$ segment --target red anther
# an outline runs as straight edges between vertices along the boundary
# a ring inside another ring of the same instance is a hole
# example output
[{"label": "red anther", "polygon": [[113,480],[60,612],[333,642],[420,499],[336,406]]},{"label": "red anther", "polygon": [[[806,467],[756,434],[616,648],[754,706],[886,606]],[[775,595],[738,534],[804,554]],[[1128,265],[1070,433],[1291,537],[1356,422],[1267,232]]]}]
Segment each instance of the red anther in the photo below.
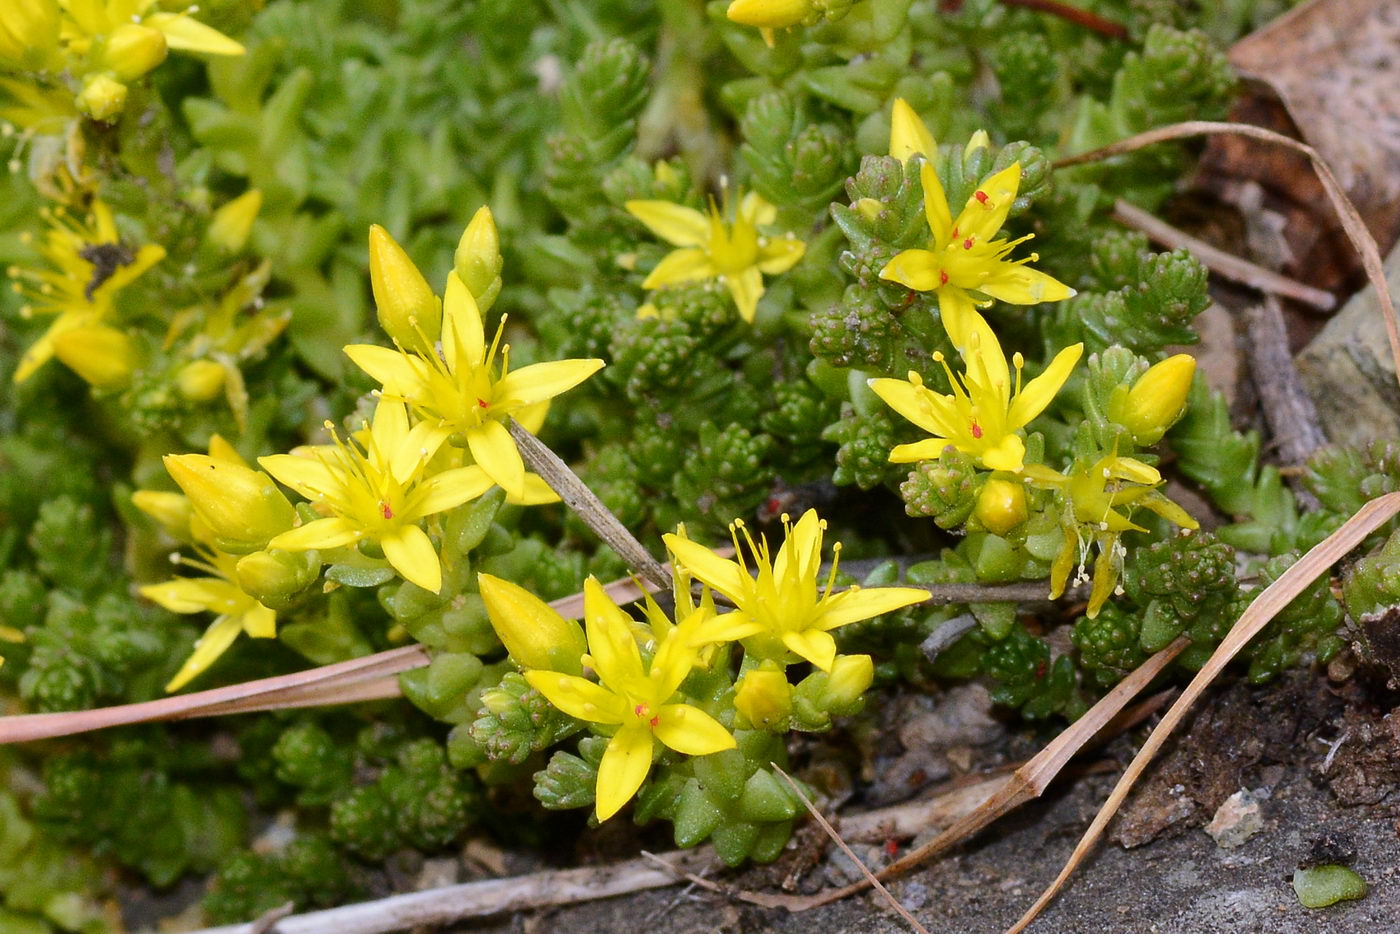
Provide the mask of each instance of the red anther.
[{"label": "red anther", "polygon": [[974,242],[974,238],[968,238],[963,241],[963,248],[966,250],[970,250],[973,246]]},{"label": "red anther", "polygon": [[983,190],[977,190],[974,195],[974,198],[981,204],[985,206],[988,204],[988,196]]},{"label": "red anther", "polygon": [[634,707],[634,714],[638,717],[642,717],[647,710],[647,706],[644,704],[639,704]]},{"label": "red anther", "polygon": [[477,403],[479,407],[484,409],[489,407],[489,403],[484,399],[478,398]]},{"label": "red anther", "polygon": [[898,841],[894,838],[888,838],[884,843],[884,850],[887,857],[892,859],[898,854]]},{"label": "red anther", "polygon": [[776,496],[770,496],[766,503],[766,511],[771,514],[777,514],[782,507],[782,501]]},{"label": "red anther", "polygon": [[392,519],[394,516],[391,506],[386,502],[381,501],[379,505],[382,517],[386,520]]},{"label": "red anther", "polygon": [[649,722],[651,727],[654,729],[659,726],[659,716],[653,716]]},{"label": "red anther", "polygon": [[970,431],[974,439],[981,439],[983,435],[983,430],[976,420],[971,421]]},{"label": "red anther", "polygon": [[946,285],[949,281],[949,277],[946,271],[940,271],[940,285]]}]

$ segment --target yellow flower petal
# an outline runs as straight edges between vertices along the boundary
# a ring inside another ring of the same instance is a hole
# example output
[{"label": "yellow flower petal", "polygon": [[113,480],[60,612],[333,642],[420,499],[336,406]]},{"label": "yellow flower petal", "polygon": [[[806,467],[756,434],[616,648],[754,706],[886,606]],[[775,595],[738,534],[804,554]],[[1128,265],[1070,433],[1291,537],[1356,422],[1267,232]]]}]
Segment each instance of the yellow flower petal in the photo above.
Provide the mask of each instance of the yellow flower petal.
[{"label": "yellow flower petal", "polygon": [[642,283],[643,288],[651,289],[697,281],[715,277],[717,271],[707,252],[697,248],[681,248],[668,253],[648,275]]},{"label": "yellow flower petal", "polygon": [[757,267],[763,274],[776,275],[786,272],[799,262],[805,253],[805,243],[794,238],[786,237],[773,238],[766,246],[759,248]]},{"label": "yellow flower petal", "polygon": [[606,724],[622,723],[629,715],[625,701],[596,683],[576,675],[542,669],[533,669],[524,672],[523,676],[532,687],[539,692],[554,706],[568,715],[587,722]]},{"label": "yellow flower petal", "polygon": [[653,233],[676,246],[685,247],[699,247],[709,242],[709,222],[705,215],[689,207],[662,200],[632,200],[625,203],[625,209],[649,228]]},{"label": "yellow flower petal", "polygon": [[1007,434],[1002,437],[996,446],[981,452],[980,458],[984,466],[992,470],[1002,470],[1014,473],[1020,472],[1024,464],[1025,450],[1024,442],[1015,434]]},{"label": "yellow flower petal", "polygon": [[951,235],[952,224],[951,213],[943,187],[931,161],[926,161],[921,165],[920,176],[923,189],[926,220],[930,228],[935,249],[940,249],[948,243]]},{"label": "yellow flower petal", "polygon": [[240,622],[243,629],[251,638],[274,638],[276,634],[276,612],[258,602],[256,605],[242,614],[240,618]]},{"label": "yellow flower petal", "polygon": [[937,154],[937,144],[927,126],[910,105],[902,98],[896,98],[893,104],[891,115],[891,126],[889,142],[889,155],[905,163],[915,155],[922,155],[929,161]]},{"label": "yellow flower petal", "polygon": [[411,400],[418,389],[425,381],[428,374],[428,368],[426,363],[396,350],[375,345],[348,345],[343,348],[345,353],[357,366],[374,379],[382,384],[386,393],[405,397]]},{"label": "yellow flower petal", "polygon": [[955,430],[953,424],[958,417],[943,397],[925,390],[909,381],[890,378],[869,379],[868,385],[884,402],[907,420],[928,432],[939,435],[948,434]]},{"label": "yellow flower petal", "polygon": [[177,673],[165,687],[166,692],[172,692],[178,690],[209,667],[235,640],[243,628],[239,619],[220,615],[195,644],[194,651]]},{"label": "yellow flower petal", "polygon": [[533,473],[526,473],[525,478],[525,491],[523,496],[515,497],[507,494],[506,501],[513,505],[539,505],[555,503],[561,499],[557,492],[552,489],[544,479]]},{"label": "yellow flower petal", "polygon": [[986,242],[994,238],[1004,224],[1019,188],[1021,169],[1018,161],[995,174],[976,189],[957,218],[956,225],[960,237],[971,238],[978,242]]},{"label": "yellow flower petal", "polygon": [[332,517],[317,520],[278,535],[268,543],[268,547],[289,551],[301,551],[315,549],[327,549],[341,547],[354,543],[364,536],[364,532],[348,520],[338,517]]},{"label": "yellow flower petal", "polygon": [[184,614],[202,612],[226,613],[235,609],[248,598],[240,589],[225,581],[214,578],[181,578],[159,584],[142,586],[139,590],[141,595],[172,612]]},{"label": "yellow flower petal", "polygon": [[183,14],[177,13],[157,12],[144,17],[143,24],[158,29],[163,33],[170,48],[176,50],[227,56],[243,55],[245,50],[242,45],[218,31]]},{"label": "yellow flower petal", "polygon": [[407,580],[435,594],[441,590],[442,582],[441,566],[438,555],[426,533],[416,525],[406,524],[397,529],[380,535],[378,541],[389,564]]},{"label": "yellow flower petal", "polygon": [[768,30],[790,27],[803,23],[812,10],[812,0],[732,0],[726,14],[731,21]]},{"label": "yellow flower petal", "polygon": [[605,686],[615,689],[645,678],[637,642],[632,633],[632,620],[613,601],[596,578],[590,577],[584,583],[584,613],[589,652],[593,662],[592,666]]},{"label": "yellow flower petal", "polygon": [[980,327],[979,322],[985,326],[985,321],[972,300],[965,290],[954,286],[946,286],[938,290],[938,296],[940,319],[951,343],[961,352],[968,346],[971,334]]},{"label": "yellow flower petal", "polygon": [[917,442],[898,445],[891,450],[889,458],[889,463],[911,463],[919,461],[937,459],[948,446],[955,446],[952,441],[946,438],[936,437]]},{"label": "yellow flower petal", "polygon": [[288,454],[260,456],[258,463],[266,472],[283,484],[295,490],[308,499],[314,501],[326,492],[338,488],[339,482],[335,474],[318,458]]},{"label": "yellow flower petal", "polygon": [[449,366],[455,370],[459,367],[478,366],[485,360],[486,350],[483,324],[478,306],[472,294],[456,273],[452,271],[448,277],[443,304],[443,348]]},{"label": "yellow flower petal", "polygon": [[650,731],[644,727],[628,725],[619,730],[608,744],[599,766],[596,796],[596,808],[598,821],[605,821],[615,814],[639,789],[651,768],[654,740]]},{"label": "yellow flower petal", "polygon": [[453,469],[434,475],[415,488],[408,510],[414,519],[444,511],[478,498],[494,485],[494,481],[477,464]]},{"label": "yellow flower petal", "polygon": [[929,591],[917,588],[895,587],[874,587],[870,588],[853,588],[831,596],[819,623],[821,628],[828,630],[873,617],[928,600],[931,596]]},{"label": "yellow flower petal", "polygon": [[579,385],[604,367],[604,361],[597,359],[567,359],[558,361],[541,362],[511,371],[495,385],[495,398],[498,404],[516,404],[529,405],[549,400]]},{"label": "yellow flower petal", "polygon": [[777,217],[777,207],[764,199],[757,191],[750,191],[742,198],[738,212],[738,217],[741,222],[751,227],[765,226],[774,223]]},{"label": "yellow flower petal", "polygon": [[653,728],[654,737],[668,747],[684,754],[694,756],[706,755],[737,746],[735,739],[722,725],[705,712],[691,705],[677,704],[660,707],[656,714],[657,723]]},{"label": "yellow flower petal", "polygon": [[1007,417],[1008,426],[1012,431],[1028,424],[1046,408],[1063,386],[1082,355],[1083,343],[1077,343],[1058,352],[1044,372],[1027,383],[1011,403]]},{"label": "yellow flower petal", "polygon": [[465,432],[467,443],[473,457],[488,475],[510,495],[521,499],[525,494],[525,469],[523,461],[508,430],[499,422],[488,420]]},{"label": "yellow flower petal", "polygon": [[813,577],[819,565],[824,527],[815,509],[808,509],[789,530],[773,562],[773,572],[776,579],[785,579],[790,574]]},{"label": "yellow flower petal", "polygon": [[1050,276],[1023,263],[999,262],[991,276],[977,286],[978,290],[992,297],[1011,304],[1028,305],[1061,300],[1074,296],[1076,291]]},{"label": "yellow flower petal", "polygon": [[827,632],[816,629],[809,629],[796,632],[786,632],[782,634],[781,641],[789,650],[825,671],[830,671],[836,655],[836,646],[834,638]]},{"label": "yellow flower petal", "polygon": [[912,249],[902,251],[891,259],[879,273],[881,279],[897,282],[916,291],[932,291],[938,289],[942,283],[941,276],[941,264],[937,255],[927,250]]},{"label": "yellow flower petal", "polygon": [[761,273],[757,267],[750,267],[738,273],[725,277],[725,283],[735,302],[741,317],[747,322],[752,323],[756,314],[756,306],[765,291]]},{"label": "yellow flower petal", "polygon": [[1199,523],[1178,504],[1161,494],[1154,491],[1142,500],[1140,505],[1184,529],[1199,529]]},{"label": "yellow flower petal", "polygon": [[720,593],[731,595],[739,592],[748,585],[751,579],[735,562],[720,557],[704,546],[674,534],[663,535],[663,541],[675,560],[694,576]]}]

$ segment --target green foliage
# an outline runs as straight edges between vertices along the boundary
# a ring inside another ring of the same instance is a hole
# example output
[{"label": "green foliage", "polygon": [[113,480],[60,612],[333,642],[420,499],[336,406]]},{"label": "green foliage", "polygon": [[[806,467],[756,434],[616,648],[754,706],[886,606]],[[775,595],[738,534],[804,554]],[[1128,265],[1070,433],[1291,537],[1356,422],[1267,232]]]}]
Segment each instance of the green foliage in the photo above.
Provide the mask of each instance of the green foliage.
[{"label": "green foliage", "polygon": [[250,851],[239,852],[226,862],[215,876],[203,902],[204,908],[213,924],[231,924],[258,917],[289,902],[299,909],[334,906],[356,897],[361,889],[353,880],[348,863],[323,833],[300,833],[281,850],[266,854]]}]

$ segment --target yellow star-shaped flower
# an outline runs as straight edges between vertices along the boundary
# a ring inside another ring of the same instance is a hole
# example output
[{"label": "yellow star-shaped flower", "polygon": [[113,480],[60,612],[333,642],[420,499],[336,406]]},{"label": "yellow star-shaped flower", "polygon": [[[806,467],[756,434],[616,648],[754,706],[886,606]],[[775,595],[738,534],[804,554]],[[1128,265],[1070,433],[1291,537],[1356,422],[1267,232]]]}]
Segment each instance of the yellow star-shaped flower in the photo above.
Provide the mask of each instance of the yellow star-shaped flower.
[{"label": "yellow star-shaped flower", "polygon": [[679,248],[664,257],[641,284],[646,290],[713,279],[727,287],[743,320],[753,322],[758,301],[765,292],[763,275],[778,275],[791,269],[803,256],[806,245],[791,234],[774,238],[760,233],[759,228],[773,224],[778,210],[753,191],[741,198],[737,212],[729,219],[712,200],[708,215],[679,204],[660,200],[635,200],[626,202],[625,208],[659,237]]},{"label": "yellow star-shaped flower", "polygon": [[[501,347],[504,319],[490,347],[485,343],[482,318],[472,295],[455,272],[449,274],[442,309],[441,354],[366,345],[348,345],[344,352],[363,370],[382,384],[383,399],[405,402],[422,421],[424,439],[435,447],[452,435],[460,435],[480,469],[517,502],[540,502],[538,486],[534,484],[504,422],[513,417],[529,430],[538,430],[543,421],[550,399],[577,386],[604,366],[602,359],[575,359],[537,363],[510,371],[508,345]],[[499,350],[501,357],[498,371],[496,357]]]},{"label": "yellow star-shaped flower", "polygon": [[[902,250],[881,270],[880,277],[917,291],[937,293],[943,325],[952,343],[960,350],[966,347],[973,319],[981,318],[975,306],[989,304],[991,299],[1022,305],[1061,300],[1075,295],[1074,289],[1025,264],[1038,258],[1034,255],[1013,262],[1006,258],[1016,245],[1031,238],[1031,234],[1013,241],[995,239],[1015,199],[1020,183],[1020,166],[1017,162],[983,181],[954,220],[943,187],[931,163],[925,160],[920,167],[926,218],[932,235],[927,249]],[[910,111],[901,125],[898,107],[890,145],[906,158],[932,143],[931,137],[916,132],[908,118],[919,119]]]},{"label": "yellow star-shaped flower", "polygon": [[1014,392],[1007,362],[995,334],[980,314],[969,319],[965,353],[966,373],[955,377],[940,353],[934,355],[947,372],[952,394],[942,395],[927,388],[918,373],[911,371],[908,380],[885,378],[869,380],[871,389],[898,413],[935,437],[893,448],[889,460],[899,464],[937,458],[948,445],[977,458],[987,469],[1021,472],[1026,448],[1018,432],[1040,414],[1060,391],[1083,352],[1082,343],[1061,350],[1042,374],[1021,386],[1023,360],[1019,352],[1012,357],[1016,372]]},{"label": "yellow star-shaped flower", "polygon": [[[791,526],[784,515],[787,536],[774,559],[764,538],[756,545],[741,522],[734,523],[736,560],[726,560],[700,544],[670,533],[664,537],[668,550],[689,573],[733,602],[737,610],[718,618],[726,621],[726,638],[743,640],[746,648],[756,656],[784,661],[796,655],[829,672],[837,655],[833,629],[929,599],[927,590],[901,587],[850,588],[835,593],[836,561],[832,565],[823,591],[818,581],[825,524],[812,509]],[[756,568],[751,573],[742,556],[738,533],[744,534]]]},{"label": "yellow star-shaped flower", "polygon": [[417,522],[480,496],[493,485],[490,477],[478,466],[458,467],[427,476],[425,468],[445,438],[422,423],[410,429],[404,404],[386,400],[380,402],[362,448],[353,440],[344,443],[337,438],[334,453],[312,452],[310,456],[288,454],[259,457],[259,464],[276,479],[299,492],[330,515],[278,535],[268,543],[268,548],[297,551],[343,547],[367,539],[377,543],[391,566],[407,580],[435,593],[442,588],[441,564],[432,542]]},{"label": "yellow star-shaped flower", "polygon": [[585,621],[589,653],[582,661],[598,675],[598,684],[574,674],[545,670],[527,670],[523,677],[558,709],[583,721],[617,727],[600,762],[596,790],[596,810],[599,821],[608,820],[635,794],[649,773],[657,743],[691,756],[706,755],[736,746],[733,736],[709,714],[690,704],[672,702],[675,693],[691,670],[696,654],[694,634],[680,626],[658,644],[649,666],[644,664],[630,617],[615,605],[595,578],[585,582]]}]

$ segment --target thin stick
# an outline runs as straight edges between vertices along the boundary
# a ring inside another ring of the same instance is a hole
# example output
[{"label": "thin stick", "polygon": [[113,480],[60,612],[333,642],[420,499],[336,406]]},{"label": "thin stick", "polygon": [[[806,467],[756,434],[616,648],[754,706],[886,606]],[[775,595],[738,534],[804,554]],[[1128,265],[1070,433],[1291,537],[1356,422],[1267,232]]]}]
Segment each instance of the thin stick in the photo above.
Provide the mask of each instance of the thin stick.
[{"label": "thin stick", "polygon": [[399,673],[428,664],[429,658],[421,646],[412,645],[306,671],[257,680],[187,695],[179,695],[146,702],[80,711],[19,715],[0,718],[0,744],[63,736],[116,726],[147,722],[185,719],[229,712],[273,709],[282,705],[283,700],[291,698],[296,706],[304,706],[310,691],[321,690],[330,696],[347,685],[361,684],[370,679]]},{"label": "thin stick", "polygon": [[[1286,328],[1278,301],[1267,294],[1261,303],[1247,308],[1244,314],[1248,339],[1245,343],[1245,352],[1264,416],[1276,447],[1278,458],[1288,464],[1303,464],[1319,448],[1327,443],[1313,400],[1302,386],[1289,348]],[[1316,509],[1319,504],[1295,476],[1291,481],[1299,497],[1309,508]]]},{"label": "thin stick", "polygon": [[508,427],[528,467],[540,476],[587,525],[637,572],[663,590],[671,587],[670,576],[661,565],[560,457],[529,431],[512,418]]},{"label": "thin stick", "polygon": [[1330,292],[1307,285],[1217,248],[1174,227],[1151,214],[1119,198],[1115,203],[1112,214],[1115,220],[1147,235],[1152,241],[1172,249],[1186,249],[1212,271],[1226,278],[1266,293],[1280,295],[1325,311],[1335,308],[1336,299]]},{"label": "thin stick", "polygon": [[861,871],[869,885],[873,886],[895,909],[914,930],[920,934],[929,934],[928,930],[896,899],[864,863],[855,854],[819,810],[814,805],[797,784],[783,769],[774,764],[772,769],[787,782],[807,810],[842,851]]},{"label": "thin stick", "polygon": [[1360,254],[1367,277],[1376,290],[1384,317],[1398,384],[1400,381],[1400,325],[1377,244],[1331,169],[1312,147],[1276,132],[1247,124],[1205,121],[1189,121],[1157,128],[1092,151],[1058,160],[1053,167],[1060,168],[1101,160],[1128,153],[1161,142],[1206,135],[1235,134],[1277,144],[1301,153],[1309,158],[1350,241]]},{"label": "thin stick", "polygon": [[1071,6],[1058,0],[1001,0],[1002,5],[1012,7],[1020,7],[1048,13],[1112,39],[1125,40],[1129,38],[1129,32],[1125,26],[1094,13]]},{"label": "thin stick", "polygon": [[1148,764],[1184,717],[1194,703],[1231,660],[1287,605],[1349,552],[1400,512],[1400,492],[1392,492],[1371,500],[1336,531],[1310,550],[1254,599],[1209,659],[1154,729],[1117,784],[1057,877],[1019,921],[1006,934],[1020,934],[1052,900],[1095,844]]},{"label": "thin stick", "polygon": [[[37,740],[132,724],[359,702],[403,696],[398,679],[399,673],[428,665],[430,658],[420,645],[411,645],[300,672],[146,702],[78,711],[0,716],[0,744]],[[631,577],[606,584],[605,589],[617,602],[631,602],[642,597],[642,591]],[[575,594],[550,603],[555,610],[574,619],[582,614],[582,594]]]}]

